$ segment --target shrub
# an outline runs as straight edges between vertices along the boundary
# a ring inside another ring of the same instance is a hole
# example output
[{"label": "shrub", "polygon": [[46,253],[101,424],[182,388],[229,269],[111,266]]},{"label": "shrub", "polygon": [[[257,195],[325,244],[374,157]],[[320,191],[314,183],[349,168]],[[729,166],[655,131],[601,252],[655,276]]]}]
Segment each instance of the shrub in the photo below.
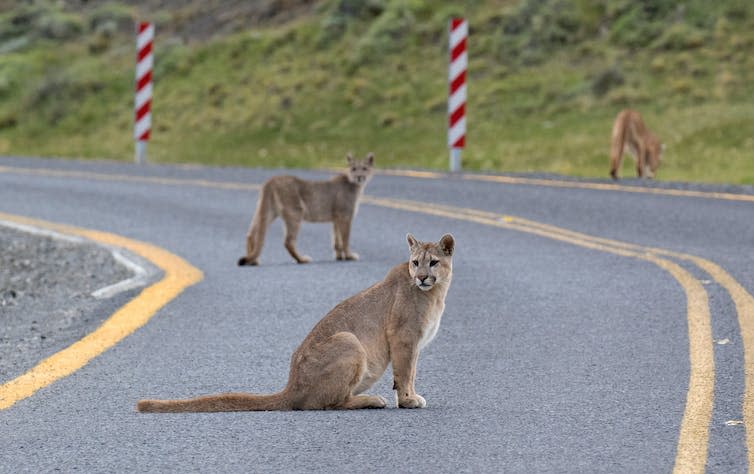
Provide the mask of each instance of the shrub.
[{"label": "shrub", "polygon": [[81,20],[78,16],[63,13],[58,11],[48,10],[38,17],[35,23],[35,29],[38,35],[42,38],[56,40],[66,40],[71,39],[79,35],[83,30],[83,24]]},{"label": "shrub", "polygon": [[652,47],[659,50],[674,50],[678,51],[698,48],[704,45],[706,37],[704,32],[696,28],[684,23],[676,23],[669,27],[653,42]]},{"label": "shrub", "polygon": [[624,76],[617,67],[611,67],[596,75],[591,82],[591,89],[594,95],[598,97],[602,97],[612,89],[615,87],[623,85],[625,81]]},{"label": "shrub", "polygon": [[128,8],[124,6],[116,4],[107,4],[98,8],[88,16],[88,25],[91,32],[105,32],[110,34],[116,31],[127,33],[133,33],[135,28],[135,18],[133,12]]},{"label": "shrub", "polygon": [[23,37],[59,40],[67,40],[77,37],[83,30],[83,24],[79,16],[62,12],[57,6],[48,4],[35,2],[29,5],[17,8],[0,18],[0,39],[6,39]]},{"label": "shrub", "polygon": [[0,116],[0,130],[5,129],[12,128],[18,125],[18,122],[16,116],[12,114],[7,114],[9,115]]},{"label": "shrub", "polygon": [[609,37],[613,43],[631,48],[641,48],[647,46],[661,34],[662,30],[662,24],[656,21],[652,21],[641,7],[636,6],[623,13],[616,19],[611,28]]},{"label": "shrub", "polygon": [[340,38],[346,31],[350,22],[357,20],[367,20],[379,16],[386,8],[386,0],[336,0],[332,5],[329,11],[325,16],[321,25],[321,31],[317,41],[321,44],[327,44]]},{"label": "shrub", "polygon": [[670,87],[673,93],[680,95],[688,95],[692,90],[692,86],[691,82],[687,79],[683,78],[678,78],[680,79],[675,79],[670,82]]},{"label": "shrub", "polygon": [[585,11],[586,2],[582,0],[578,3],[573,0],[525,0],[516,9],[503,15],[501,19],[501,33],[500,46],[503,57],[510,59],[517,59],[526,64],[535,64],[541,62],[552,52],[566,45],[577,43],[589,37],[593,32],[594,24],[587,22],[582,22],[581,14]]},{"label": "shrub", "polygon": [[88,79],[74,80],[59,71],[51,71],[37,83],[31,92],[28,98],[29,105],[33,107],[38,107],[56,103],[65,104],[71,101],[80,101],[87,95],[99,92],[105,87],[104,83],[98,80]]},{"label": "shrub", "polygon": [[0,16],[0,39],[9,39],[24,36],[31,32],[35,19],[41,11],[39,9],[30,7],[22,7],[14,10],[4,15]]}]

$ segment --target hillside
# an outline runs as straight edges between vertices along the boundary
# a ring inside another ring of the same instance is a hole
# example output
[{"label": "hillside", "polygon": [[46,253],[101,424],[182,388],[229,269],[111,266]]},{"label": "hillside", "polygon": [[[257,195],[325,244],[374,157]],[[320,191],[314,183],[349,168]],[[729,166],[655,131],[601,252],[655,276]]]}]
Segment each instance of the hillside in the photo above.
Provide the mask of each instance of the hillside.
[{"label": "hillside", "polygon": [[[132,160],[134,19],[148,19],[156,23],[153,118],[154,129],[148,152],[151,161],[278,167],[339,166],[346,151],[374,151],[381,167],[422,167],[446,169],[447,20],[457,14],[470,19],[468,133],[463,159],[465,169],[517,172],[537,171],[606,178],[609,135],[614,115],[625,106],[640,109],[650,127],[668,146],[657,178],[754,184],[754,3],[747,0],[702,1],[492,0],[272,0],[248,1],[148,0],[132,2],[0,0],[0,97],[0,153]],[[631,161],[626,159],[623,176],[632,176]]]}]

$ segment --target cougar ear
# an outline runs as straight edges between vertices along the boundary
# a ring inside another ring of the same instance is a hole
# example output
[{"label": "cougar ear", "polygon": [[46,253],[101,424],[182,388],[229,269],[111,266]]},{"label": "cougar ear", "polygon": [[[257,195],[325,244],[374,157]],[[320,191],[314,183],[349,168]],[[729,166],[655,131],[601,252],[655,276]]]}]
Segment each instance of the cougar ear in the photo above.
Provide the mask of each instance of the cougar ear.
[{"label": "cougar ear", "polygon": [[347,159],[348,164],[351,165],[353,164],[353,156],[351,152],[348,152],[346,157]]},{"label": "cougar ear", "polygon": [[369,152],[366,158],[367,164],[370,166],[372,166],[374,162],[374,154],[373,152]]},{"label": "cougar ear", "polygon": [[451,234],[444,234],[440,240],[439,245],[441,249],[446,256],[453,256],[454,247],[455,243],[454,238]]},{"label": "cougar ear", "polygon": [[406,237],[409,245],[409,248],[412,249],[416,246],[418,242],[414,236],[410,233],[408,233]]}]

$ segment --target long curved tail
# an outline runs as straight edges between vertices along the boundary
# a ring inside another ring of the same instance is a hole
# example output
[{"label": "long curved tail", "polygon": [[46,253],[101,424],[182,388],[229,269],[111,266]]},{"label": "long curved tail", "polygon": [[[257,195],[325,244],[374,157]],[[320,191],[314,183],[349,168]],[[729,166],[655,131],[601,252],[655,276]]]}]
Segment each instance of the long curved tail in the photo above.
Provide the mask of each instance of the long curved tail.
[{"label": "long curved tail", "polygon": [[274,394],[262,395],[243,393],[230,393],[206,396],[182,400],[140,400],[136,407],[139,412],[156,413],[207,412],[256,411],[273,411],[290,410],[291,406],[286,393],[282,391]]},{"label": "long curved tail", "polygon": [[251,265],[257,265],[259,256],[261,252],[267,229],[276,216],[273,199],[270,195],[273,191],[270,186],[268,181],[261,188],[254,215],[247,233],[246,251],[246,255],[241,257],[238,261],[238,266]]}]

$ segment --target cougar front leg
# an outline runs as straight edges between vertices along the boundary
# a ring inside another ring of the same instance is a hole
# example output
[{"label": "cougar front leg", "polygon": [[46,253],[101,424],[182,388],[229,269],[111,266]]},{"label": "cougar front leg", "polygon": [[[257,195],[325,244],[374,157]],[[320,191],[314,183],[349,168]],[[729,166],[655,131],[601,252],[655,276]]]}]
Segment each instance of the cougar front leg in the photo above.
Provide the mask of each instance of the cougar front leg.
[{"label": "cougar front leg", "polygon": [[654,173],[650,164],[650,153],[648,149],[645,151],[644,166],[644,172],[643,176],[648,179],[653,179],[654,177]]},{"label": "cougar front leg", "polygon": [[349,250],[349,243],[351,224],[351,218],[336,218],[334,221],[334,236],[336,259],[339,260],[358,260],[359,255]]},{"label": "cougar front leg", "polygon": [[336,218],[333,222],[332,236],[333,246],[334,251],[336,260],[345,260],[345,254],[343,250],[342,236],[340,231],[338,218]]},{"label": "cougar front leg", "polygon": [[644,147],[640,146],[637,152],[636,163],[637,177],[642,178],[644,177],[645,166],[646,160],[646,151]]},{"label": "cougar front leg", "polygon": [[285,226],[285,230],[284,245],[291,256],[295,259],[298,264],[307,263],[311,262],[311,257],[304,255],[300,255],[297,251],[295,246],[298,232],[300,227],[302,217],[301,215],[288,212],[283,215],[283,218]]},{"label": "cougar front leg", "polygon": [[419,350],[417,344],[407,343],[398,343],[390,346],[394,382],[393,389],[396,390],[398,407],[403,408],[423,408],[427,405],[425,399],[416,393],[414,387]]}]

